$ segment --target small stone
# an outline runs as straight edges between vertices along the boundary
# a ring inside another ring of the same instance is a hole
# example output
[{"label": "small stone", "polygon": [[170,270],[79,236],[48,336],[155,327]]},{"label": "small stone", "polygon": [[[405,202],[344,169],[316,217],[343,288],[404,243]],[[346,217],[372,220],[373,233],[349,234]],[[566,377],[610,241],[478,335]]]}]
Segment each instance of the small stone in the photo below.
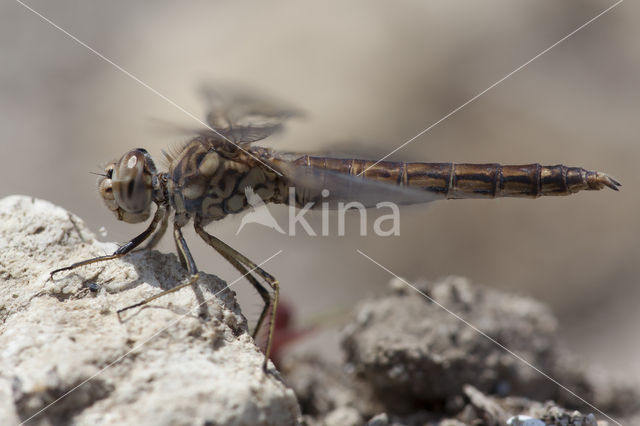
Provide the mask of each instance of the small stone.
[{"label": "small stone", "polygon": [[380,413],[371,418],[367,423],[366,426],[388,426],[389,424],[389,418],[387,414],[388,413]]},{"label": "small stone", "polygon": [[328,414],[325,418],[325,426],[359,426],[363,425],[363,421],[361,417],[359,412],[354,408],[350,407],[339,407]]}]

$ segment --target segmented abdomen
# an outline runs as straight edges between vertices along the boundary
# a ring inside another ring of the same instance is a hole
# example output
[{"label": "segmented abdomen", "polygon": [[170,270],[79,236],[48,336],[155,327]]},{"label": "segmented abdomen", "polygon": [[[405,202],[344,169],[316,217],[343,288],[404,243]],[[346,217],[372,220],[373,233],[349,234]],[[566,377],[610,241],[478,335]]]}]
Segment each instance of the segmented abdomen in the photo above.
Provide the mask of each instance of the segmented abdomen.
[{"label": "segmented abdomen", "polygon": [[545,166],[536,163],[522,165],[434,163],[375,161],[355,159],[340,159],[305,155],[296,160],[296,163],[361,177],[367,179],[420,189],[439,194],[448,199],[493,197],[533,197],[557,195],[568,195],[583,190],[599,190],[606,187],[616,190],[620,184],[606,174],[577,167],[568,167],[563,165]]}]

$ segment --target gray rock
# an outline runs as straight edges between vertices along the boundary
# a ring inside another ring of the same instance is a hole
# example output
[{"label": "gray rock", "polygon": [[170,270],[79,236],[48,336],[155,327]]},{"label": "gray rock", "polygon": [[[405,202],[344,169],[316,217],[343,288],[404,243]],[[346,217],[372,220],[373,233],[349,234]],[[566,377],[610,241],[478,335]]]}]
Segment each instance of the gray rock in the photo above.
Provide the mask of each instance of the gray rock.
[{"label": "gray rock", "polygon": [[174,255],[148,251],[135,252],[122,259],[93,264],[49,278],[49,271],[73,262],[113,252],[115,245],[97,242],[79,218],[45,201],[22,196],[11,196],[0,200],[0,424],[11,425],[31,418],[30,424],[101,424],[179,425],[183,424],[264,425],[285,425],[298,423],[300,412],[294,393],[284,385],[273,366],[266,375],[261,368],[263,355],[247,333],[247,326],[231,290],[220,279],[202,273],[197,290],[184,289],[156,300],[146,307],[125,312],[120,322],[115,311],[181,282],[187,276]]},{"label": "gray rock", "polygon": [[[359,375],[371,384],[378,396],[387,406],[401,412],[411,408],[417,403],[436,403],[461,394],[464,384],[471,384],[481,391],[506,395],[524,393],[533,398],[544,399],[555,395],[555,385],[459,319],[463,319],[543,370],[550,371],[554,366],[556,321],[547,307],[533,300],[496,291],[472,284],[464,278],[451,277],[438,283],[424,284],[420,288],[432,301],[406,286],[392,285],[393,292],[386,297],[362,301],[356,310],[355,322],[346,329],[343,344],[348,362],[352,364]],[[438,304],[447,308],[450,312],[445,311]]]},{"label": "gray rock", "polygon": [[389,418],[387,414],[388,413],[381,413],[374,416],[367,422],[367,426],[388,426],[389,422]]},{"label": "gray rock", "polygon": [[[461,277],[451,277],[432,283],[418,283],[415,287],[430,297],[425,297],[398,280],[392,281],[388,294],[363,300],[356,306],[350,323],[341,331],[345,360],[340,362],[325,355],[330,349],[321,352],[313,349],[318,343],[327,344],[335,340],[316,335],[307,338],[319,340],[301,345],[283,359],[283,373],[288,383],[295,389],[309,425],[322,424],[328,413],[339,412],[340,407],[354,408],[371,424],[446,426],[469,424],[504,425],[509,418],[519,414],[549,421],[545,424],[595,425],[597,418],[618,419],[623,424],[638,424],[637,417],[639,398],[635,381],[608,375],[582,362],[558,341],[555,333],[556,321],[548,307],[531,299],[476,285]],[[580,400],[508,352],[506,347],[585,399]],[[597,425],[609,424],[602,419]]]},{"label": "gray rock", "polygon": [[339,407],[327,415],[324,420],[325,426],[359,426],[363,425],[363,421],[358,410],[352,407]]}]

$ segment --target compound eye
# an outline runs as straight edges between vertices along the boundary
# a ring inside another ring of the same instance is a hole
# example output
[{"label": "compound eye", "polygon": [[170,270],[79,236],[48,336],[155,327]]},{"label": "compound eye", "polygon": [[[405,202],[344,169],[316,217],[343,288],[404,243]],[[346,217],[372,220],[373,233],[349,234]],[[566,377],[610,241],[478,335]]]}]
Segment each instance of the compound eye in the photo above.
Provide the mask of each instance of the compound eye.
[{"label": "compound eye", "polygon": [[107,179],[111,179],[113,175],[113,171],[115,166],[115,163],[110,163],[105,167],[105,171],[106,177]]},{"label": "compound eye", "polygon": [[[149,208],[152,196],[152,176],[145,164],[146,160],[146,151],[138,149],[127,152],[114,166],[111,179],[113,193],[117,204],[125,211],[131,213],[143,213]],[[109,175],[109,169],[106,174]]]}]

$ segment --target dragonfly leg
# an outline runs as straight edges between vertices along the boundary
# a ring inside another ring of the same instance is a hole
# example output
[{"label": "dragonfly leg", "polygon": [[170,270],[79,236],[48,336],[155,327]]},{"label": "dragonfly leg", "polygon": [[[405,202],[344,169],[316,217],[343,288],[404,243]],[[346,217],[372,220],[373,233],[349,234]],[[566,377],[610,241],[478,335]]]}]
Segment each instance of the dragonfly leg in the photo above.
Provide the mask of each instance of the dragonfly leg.
[{"label": "dragonfly leg", "polygon": [[75,263],[66,267],[60,268],[50,272],[51,279],[56,274],[63,271],[72,270],[79,267],[98,262],[120,258],[133,250],[148,238],[154,231],[158,225],[167,216],[167,209],[165,205],[159,205],[150,224],[143,232],[128,242],[121,246],[111,255],[100,256]]},{"label": "dragonfly leg", "polygon": [[174,236],[174,240],[176,248],[176,249],[180,263],[184,269],[188,271],[189,270],[189,266],[188,265],[187,260],[184,255],[182,250],[181,249],[177,239]]},{"label": "dragonfly leg", "polygon": [[[141,250],[151,250],[157,245],[164,235],[167,229],[168,225],[169,214],[165,214],[162,219],[159,227],[153,235],[149,241]],[[185,270],[187,265],[182,265],[185,266]]]},{"label": "dragonfly leg", "polygon": [[240,272],[240,274],[246,278],[254,287],[257,291],[262,299],[263,299],[264,305],[254,330],[251,336],[255,339],[262,326],[271,305],[271,297],[269,292],[241,262],[228,253],[220,250],[214,246],[214,249],[226,260]]},{"label": "dragonfly leg", "polygon": [[[240,272],[247,277],[249,281],[257,290],[265,302],[265,306],[260,316],[256,329],[253,334],[254,338],[266,317],[271,306],[271,314],[269,317],[269,323],[263,368],[266,371],[270,354],[275,325],[276,312],[279,299],[279,283],[275,278],[265,271],[252,261],[219,239],[207,233],[199,222],[197,217],[193,224],[196,231],[201,238],[218,252]],[[250,273],[254,272],[259,276],[272,288],[274,294],[272,298],[264,286],[259,283]]]},{"label": "dragonfly leg", "polygon": [[164,291],[134,304],[118,310],[117,313],[119,315],[123,312],[130,309],[144,305],[163,296],[177,291],[185,287],[190,286],[196,283],[199,277],[199,273],[194,260],[183,237],[180,227],[176,226],[174,228],[174,237],[178,251],[179,257],[185,261],[187,269],[189,273],[189,278],[184,282],[170,289]]}]

